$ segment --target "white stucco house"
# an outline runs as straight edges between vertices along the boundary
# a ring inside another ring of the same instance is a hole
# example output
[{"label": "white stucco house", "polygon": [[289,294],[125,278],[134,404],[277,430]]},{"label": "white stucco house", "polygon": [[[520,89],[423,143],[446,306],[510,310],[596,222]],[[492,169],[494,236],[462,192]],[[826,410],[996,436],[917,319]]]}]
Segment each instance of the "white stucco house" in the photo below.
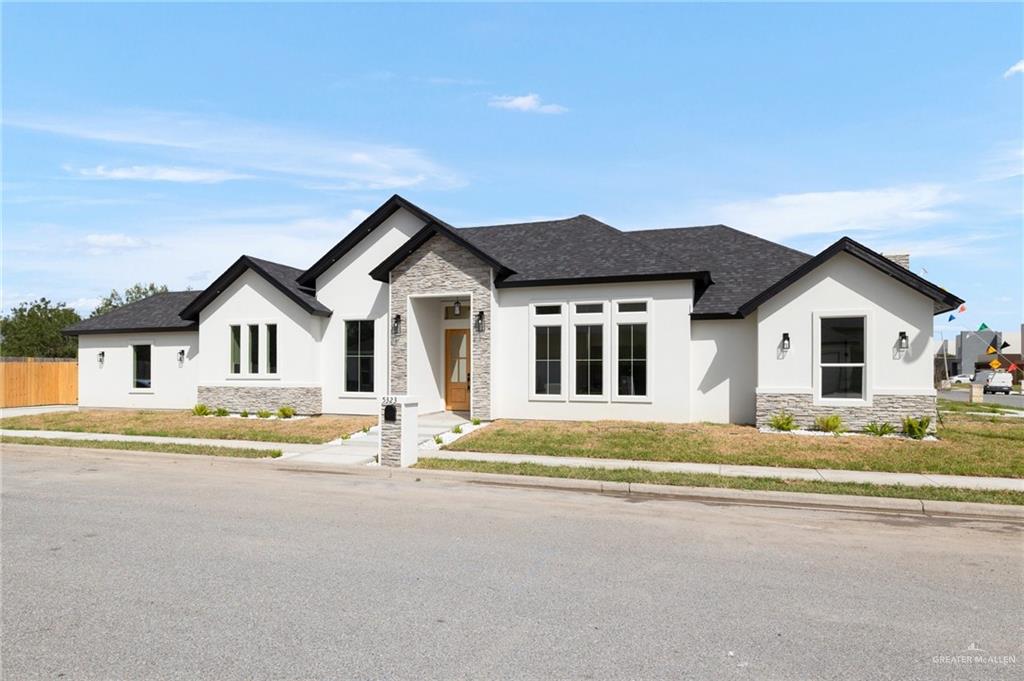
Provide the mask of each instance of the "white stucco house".
[{"label": "white stucco house", "polygon": [[875,419],[897,423],[902,416],[935,415],[931,342],[934,316],[957,307],[963,301],[890,259],[844,237],[815,257],[722,225],[623,232],[585,215],[545,222],[457,228],[395,195],[306,270],[243,255],[203,291],[163,293],[67,328],[79,341],[79,405],[86,407],[188,408],[199,402],[236,411],[292,405],[301,413],[377,413],[383,395],[415,395],[422,411],[463,410],[483,419],[497,418],[762,423],[783,409],[807,426],[819,414],[839,413],[852,428]]}]

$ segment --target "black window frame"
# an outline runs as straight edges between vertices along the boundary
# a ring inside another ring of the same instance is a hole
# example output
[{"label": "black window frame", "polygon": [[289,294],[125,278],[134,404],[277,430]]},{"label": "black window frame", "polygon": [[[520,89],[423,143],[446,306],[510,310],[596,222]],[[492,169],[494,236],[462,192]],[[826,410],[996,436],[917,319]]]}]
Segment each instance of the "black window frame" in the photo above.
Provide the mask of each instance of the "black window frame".
[{"label": "black window frame", "polygon": [[[648,369],[649,351],[648,322],[619,322],[616,329],[616,345],[617,349],[616,366],[616,378],[617,396],[624,397],[649,397]],[[637,353],[636,337],[638,328],[642,328],[643,343],[642,348],[642,353]],[[623,344],[623,333],[628,332],[629,336],[627,344]]]},{"label": "black window frame", "polygon": [[242,356],[241,325],[237,324],[229,325],[229,373],[233,375],[237,375],[241,374]]},{"label": "black window frame", "polygon": [[[376,337],[374,320],[344,320],[344,379],[345,393],[373,393],[375,386],[374,376],[375,368],[375,351]],[[350,325],[355,331],[354,338],[356,347],[350,347],[353,336],[350,332]]]},{"label": "black window frame", "polygon": [[260,374],[259,355],[260,346],[259,337],[259,324],[247,324],[248,342],[248,374]]},{"label": "black window frame", "polygon": [[[534,351],[533,386],[535,395],[547,397],[562,395],[563,382],[562,377],[562,325],[535,325],[534,330]],[[553,374],[557,379],[552,382]]]},{"label": "black window frame", "polygon": [[[132,344],[132,354],[133,362],[132,383],[133,389],[152,390],[152,344],[146,343],[140,344]],[[139,350],[144,348],[147,356],[141,363],[145,370],[144,372],[140,372],[140,365]],[[145,372],[145,377],[140,374]]]},{"label": "black window frame", "polygon": [[[821,315],[818,320],[818,395],[821,400],[862,401],[867,398],[867,318],[863,315]],[[853,337],[859,327],[859,338]]]},{"label": "black window frame", "polygon": [[278,374],[277,349],[277,343],[278,339],[277,334],[278,325],[275,323],[269,323],[265,325],[267,340],[267,357],[266,372],[269,374]]},{"label": "black window frame", "polygon": [[[604,324],[576,324],[574,331],[575,344],[574,363],[574,395],[589,397],[604,396],[603,372],[605,351],[604,342]],[[595,340],[597,353],[594,357]]]}]

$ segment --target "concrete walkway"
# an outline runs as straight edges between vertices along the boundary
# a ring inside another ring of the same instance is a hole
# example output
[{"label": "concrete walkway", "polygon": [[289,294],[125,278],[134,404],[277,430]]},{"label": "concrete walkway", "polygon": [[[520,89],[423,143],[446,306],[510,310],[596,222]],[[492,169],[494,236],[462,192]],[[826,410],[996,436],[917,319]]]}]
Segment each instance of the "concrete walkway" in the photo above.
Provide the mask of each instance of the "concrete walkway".
[{"label": "concrete walkway", "polygon": [[75,411],[79,410],[78,405],[44,405],[42,406],[14,407],[0,408],[0,418],[26,416],[47,413]]},{"label": "concrete walkway", "polygon": [[992,490],[1024,491],[1024,479],[924,474],[817,469],[715,464],[663,462],[535,455],[507,454],[441,450],[422,455],[437,458],[455,460],[469,460],[508,463],[529,463],[547,466],[591,467],[612,469],[635,468],[658,472],[701,473],[737,477],[754,477],[834,482],[867,483],[886,485],[928,486]]},{"label": "concrete walkway", "polygon": [[[504,454],[421,449],[420,456],[454,460],[471,460],[504,463],[530,463],[546,466],[592,467],[613,469],[636,468],[658,472],[701,473],[738,477],[755,477],[835,482],[868,483],[885,485],[927,486],[1024,492],[1024,479],[930,474],[879,472],[675,462],[664,462],[514,454]],[[280,449],[283,453],[281,458],[294,462],[339,465],[364,465],[376,461],[378,439],[374,428],[370,433],[324,444],[300,444],[176,437],[144,436],[75,432],[24,430],[0,430],[0,437],[26,437],[79,440],[87,447],[89,441],[119,441],[181,444],[260,449]],[[417,434],[422,443],[460,423],[466,423],[465,419],[449,413],[422,416]]]}]

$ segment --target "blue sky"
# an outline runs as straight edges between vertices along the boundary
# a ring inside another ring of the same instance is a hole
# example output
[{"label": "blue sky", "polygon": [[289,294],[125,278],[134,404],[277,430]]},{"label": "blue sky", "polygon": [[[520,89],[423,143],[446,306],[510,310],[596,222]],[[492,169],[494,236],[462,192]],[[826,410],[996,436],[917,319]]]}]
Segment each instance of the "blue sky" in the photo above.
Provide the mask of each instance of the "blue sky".
[{"label": "blue sky", "polygon": [[400,193],[457,226],[589,214],[623,229],[723,223],[815,253],[845,233],[880,251],[911,251],[913,269],[967,299],[970,312],[951,326],[937,320],[937,330],[978,325],[1015,329],[1022,315],[1024,12],[1019,4],[993,5],[353,5],[5,5],[3,9],[3,306],[45,295],[87,312],[109,289],[152,280],[177,288],[202,288],[243,252],[305,268],[392,193]]}]

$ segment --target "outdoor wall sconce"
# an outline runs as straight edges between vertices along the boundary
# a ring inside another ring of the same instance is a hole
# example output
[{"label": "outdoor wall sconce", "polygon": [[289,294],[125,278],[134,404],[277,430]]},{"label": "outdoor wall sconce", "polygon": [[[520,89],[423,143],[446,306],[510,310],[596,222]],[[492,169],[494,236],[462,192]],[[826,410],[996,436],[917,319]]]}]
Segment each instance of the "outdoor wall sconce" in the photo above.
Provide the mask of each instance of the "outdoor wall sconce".
[{"label": "outdoor wall sconce", "polygon": [[178,361],[179,365],[183,364],[185,359],[186,351],[182,349],[178,351],[177,356]]},{"label": "outdoor wall sconce", "polygon": [[909,346],[909,342],[908,335],[906,331],[900,331],[898,338],[897,347],[899,351],[904,351],[908,350]]},{"label": "outdoor wall sconce", "polygon": [[783,352],[789,351],[791,347],[790,336],[788,332],[783,332],[782,337],[781,348]]},{"label": "outdoor wall sconce", "polygon": [[398,334],[400,330],[401,326],[401,315],[396,313],[393,317],[391,329],[393,335]]},{"label": "outdoor wall sconce", "polygon": [[103,366],[105,359],[105,351],[99,351],[97,355],[97,359],[99,366]]},{"label": "outdoor wall sconce", "polygon": [[475,318],[474,329],[477,333],[483,332],[484,328],[484,311],[480,310],[482,311],[478,311]]},{"label": "outdoor wall sconce", "polygon": [[453,306],[453,313],[455,318],[461,317],[462,306],[460,301],[456,300]]}]

